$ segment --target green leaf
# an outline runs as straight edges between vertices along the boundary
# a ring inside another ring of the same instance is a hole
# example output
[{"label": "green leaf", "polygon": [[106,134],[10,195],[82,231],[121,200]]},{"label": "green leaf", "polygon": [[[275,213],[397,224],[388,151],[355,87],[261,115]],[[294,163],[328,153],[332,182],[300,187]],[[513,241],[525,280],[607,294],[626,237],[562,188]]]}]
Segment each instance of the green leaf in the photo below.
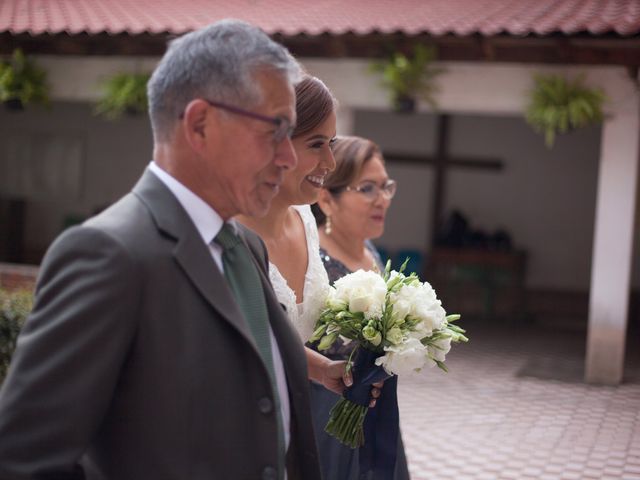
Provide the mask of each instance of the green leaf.
[{"label": "green leaf", "polygon": [[151,74],[145,73],[141,74],[119,73],[109,78],[103,85],[103,94],[95,109],[95,113],[99,115],[104,115],[110,119],[115,119],[121,116],[125,113],[136,114],[142,114],[146,112],[148,107],[147,92],[147,84]]},{"label": "green leaf", "polygon": [[25,105],[30,103],[49,104],[47,77],[46,72],[40,68],[19,49],[14,49],[11,59],[0,64],[0,101],[5,101],[13,99],[19,100]]},{"label": "green leaf", "polygon": [[530,100],[525,112],[525,119],[536,131],[544,134],[547,147],[551,148],[558,133],[565,133],[577,128],[600,123],[604,119],[603,106],[606,99],[603,91],[598,88],[589,88],[584,85],[584,74],[573,80],[569,80],[559,75],[535,75],[534,80],[535,84],[534,88],[530,93]]},{"label": "green leaf", "polygon": [[397,106],[399,101],[406,98],[415,99],[421,98],[434,108],[438,107],[433,96],[438,90],[433,80],[444,71],[431,65],[436,58],[436,51],[434,47],[417,44],[410,56],[400,52],[395,52],[388,60],[374,63],[368,68],[371,72],[382,76],[381,85],[389,91],[391,101]]}]

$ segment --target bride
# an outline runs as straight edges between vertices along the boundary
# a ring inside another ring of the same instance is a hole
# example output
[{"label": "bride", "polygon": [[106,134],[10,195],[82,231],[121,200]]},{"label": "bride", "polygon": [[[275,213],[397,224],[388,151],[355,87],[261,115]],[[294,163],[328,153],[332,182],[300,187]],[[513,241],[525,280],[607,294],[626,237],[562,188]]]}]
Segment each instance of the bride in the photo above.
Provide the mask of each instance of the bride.
[{"label": "bride", "polygon": [[[310,337],[316,320],[322,307],[328,286],[328,278],[318,254],[318,234],[314,219],[308,204],[316,200],[325,176],[336,166],[329,146],[335,135],[336,116],[334,110],[335,101],[324,85],[317,78],[306,76],[296,87],[296,101],[297,125],[292,138],[292,143],[298,158],[296,169],[287,173],[278,193],[273,200],[268,214],[262,218],[239,216],[238,220],[258,233],[265,243],[269,257],[270,279],[279,300],[286,308],[289,317],[304,343]],[[340,395],[350,379],[343,379],[344,363],[333,361],[312,350],[307,348],[308,377]]]},{"label": "bride", "polygon": [[[264,218],[238,217],[240,221],[258,233],[266,244],[270,262],[269,269],[270,279],[279,300],[285,307],[303,343],[307,342],[323,307],[329,285],[328,277],[319,254],[319,238],[315,219],[309,205],[316,202],[327,174],[335,168],[335,160],[331,149],[336,133],[336,101],[325,85],[316,77],[306,76],[296,87],[296,104],[297,124],[292,137],[292,144],[298,159],[298,164],[294,170],[288,171],[277,195],[273,200],[268,214]],[[346,361],[342,360],[333,360],[306,346],[309,379],[340,395],[352,382],[350,374],[345,374]],[[335,454],[336,449],[324,451],[320,450],[320,461],[323,472],[332,472],[337,462],[357,465],[355,458],[356,451],[345,447],[338,459]],[[380,393],[381,383],[372,385],[370,407],[374,406]],[[316,436],[319,440],[324,436],[323,425],[316,424]],[[320,416],[313,412],[314,420]]]},{"label": "bride", "polygon": [[[295,169],[286,173],[285,178],[265,217],[259,218],[244,216],[236,217],[239,221],[258,233],[265,243],[269,257],[270,279],[279,300],[284,306],[303,343],[309,339],[324,303],[329,285],[327,275],[319,255],[319,242],[316,222],[309,205],[316,202],[325,177],[336,165],[330,148],[336,133],[336,100],[324,84],[317,78],[306,75],[296,87],[296,105],[297,123],[292,138],[292,144],[299,161]],[[345,373],[345,361],[332,360],[311,349],[306,347],[309,378],[340,395],[352,382],[351,376]],[[375,405],[375,399],[379,394],[379,388],[373,388],[371,406]]]}]

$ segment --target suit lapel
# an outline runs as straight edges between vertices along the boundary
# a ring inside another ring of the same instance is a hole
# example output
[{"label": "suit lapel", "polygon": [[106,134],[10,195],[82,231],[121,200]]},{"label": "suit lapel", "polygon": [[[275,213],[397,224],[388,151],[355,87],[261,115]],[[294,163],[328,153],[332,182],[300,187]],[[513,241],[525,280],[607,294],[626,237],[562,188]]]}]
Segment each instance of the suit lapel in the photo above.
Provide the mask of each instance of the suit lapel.
[{"label": "suit lapel", "polygon": [[257,350],[254,340],[229,288],[226,280],[215,263],[208,248],[205,244],[190,218],[176,198],[162,182],[151,172],[146,170],[133,191],[148,208],[159,230],[175,239],[176,243],[173,253],[174,257],[194,286],[207,301],[222,317],[236,328],[253,346]]},{"label": "suit lapel", "polygon": [[286,375],[288,377],[289,391],[293,404],[297,403],[306,392],[295,388],[300,385],[306,386],[307,370],[303,344],[289,319],[285,310],[278,300],[263,267],[258,264],[256,247],[245,239],[245,243],[253,253],[253,259],[260,276],[269,314],[269,320],[281,354]]}]

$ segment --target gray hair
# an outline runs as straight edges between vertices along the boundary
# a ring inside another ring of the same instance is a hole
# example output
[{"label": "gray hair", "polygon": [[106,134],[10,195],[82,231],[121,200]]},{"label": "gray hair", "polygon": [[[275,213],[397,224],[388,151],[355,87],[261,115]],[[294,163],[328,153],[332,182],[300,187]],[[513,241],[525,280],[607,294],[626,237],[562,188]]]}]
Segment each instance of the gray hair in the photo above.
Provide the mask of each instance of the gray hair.
[{"label": "gray hair", "polygon": [[151,125],[156,142],[169,140],[173,126],[191,100],[201,98],[228,103],[242,107],[252,107],[262,100],[263,93],[254,78],[255,72],[265,69],[283,74],[291,84],[295,84],[301,75],[300,67],[285,47],[272,40],[259,28],[238,20],[222,20],[173,40],[151,77],[147,87]]}]

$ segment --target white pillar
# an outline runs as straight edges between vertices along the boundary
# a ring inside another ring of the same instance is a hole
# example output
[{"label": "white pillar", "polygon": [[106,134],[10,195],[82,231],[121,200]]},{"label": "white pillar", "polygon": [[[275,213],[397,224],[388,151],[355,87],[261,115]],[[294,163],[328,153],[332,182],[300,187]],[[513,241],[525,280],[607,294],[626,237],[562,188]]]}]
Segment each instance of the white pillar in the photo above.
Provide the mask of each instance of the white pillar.
[{"label": "white pillar", "polygon": [[624,365],[625,343],[630,290],[635,212],[640,154],[640,102],[637,90],[631,86],[623,101],[617,101],[611,116],[603,126],[596,207],[595,234],[593,251],[585,381],[592,383],[615,385],[622,381]]}]

